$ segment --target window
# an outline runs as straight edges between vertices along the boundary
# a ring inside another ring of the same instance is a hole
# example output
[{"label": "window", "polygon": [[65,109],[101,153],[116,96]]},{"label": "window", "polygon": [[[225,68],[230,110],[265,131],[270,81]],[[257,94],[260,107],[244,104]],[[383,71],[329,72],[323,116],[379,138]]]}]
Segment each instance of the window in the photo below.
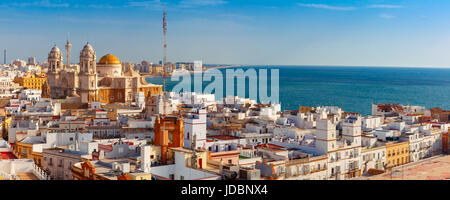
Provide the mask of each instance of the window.
[{"label": "window", "polygon": [[173,143],[173,137],[172,133],[169,133],[168,138],[169,142],[168,140],[169,144]]}]

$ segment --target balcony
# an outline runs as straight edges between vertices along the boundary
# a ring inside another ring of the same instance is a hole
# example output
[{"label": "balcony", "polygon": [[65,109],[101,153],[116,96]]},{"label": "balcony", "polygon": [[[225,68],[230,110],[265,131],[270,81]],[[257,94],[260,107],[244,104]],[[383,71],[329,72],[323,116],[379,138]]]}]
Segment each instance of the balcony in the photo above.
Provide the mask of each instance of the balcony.
[{"label": "balcony", "polygon": [[37,176],[40,180],[49,180],[51,179],[49,175],[43,170],[38,166],[35,164],[33,164],[33,174]]},{"label": "balcony", "polygon": [[348,174],[349,173],[355,172],[361,170],[358,168],[349,168],[348,170]]},{"label": "balcony", "polygon": [[338,176],[342,173],[340,171],[336,171],[336,172],[330,174],[330,178],[337,178],[337,176]]},{"label": "balcony", "polygon": [[326,168],[319,168],[321,169],[316,169],[311,171],[310,173],[313,173],[325,171],[328,169]]}]

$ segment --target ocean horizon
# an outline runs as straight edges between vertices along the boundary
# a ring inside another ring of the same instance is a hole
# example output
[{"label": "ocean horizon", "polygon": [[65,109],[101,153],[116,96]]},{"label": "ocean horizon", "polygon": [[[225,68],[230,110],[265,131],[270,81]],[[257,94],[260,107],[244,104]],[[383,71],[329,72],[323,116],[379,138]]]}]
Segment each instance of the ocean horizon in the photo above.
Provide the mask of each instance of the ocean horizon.
[{"label": "ocean horizon", "polygon": [[[337,106],[348,112],[358,112],[365,116],[371,114],[371,103],[399,103],[405,105],[416,105],[428,107],[440,107],[444,109],[450,109],[450,68],[391,67],[351,66],[269,66],[247,65],[245,66],[233,66],[229,68],[241,68],[245,70],[249,68],[262,69],[279,69],[279,99],[283,110],[298,110],[298,106]],[[155,84],[162,84],[164,80],[160,77],[151,77],[148,81]],[[168,92],[179,82],[171,81],[169,76],[166,83]],[[248,95],[248,80],[246,86],[246,98]],[[223,68],[219,71],[225,72],[227,68]],[[204,82],[205,87],[211,82]],[[222,98],[216,96],[216,100]]]}]

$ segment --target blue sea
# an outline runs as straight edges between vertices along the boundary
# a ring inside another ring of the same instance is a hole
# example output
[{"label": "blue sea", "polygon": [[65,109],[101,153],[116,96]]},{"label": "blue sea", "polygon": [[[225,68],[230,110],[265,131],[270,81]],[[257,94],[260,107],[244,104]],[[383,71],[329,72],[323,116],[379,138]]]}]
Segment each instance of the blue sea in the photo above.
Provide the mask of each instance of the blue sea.
[{"label": "blue sea", "polygon": [[[383,67],[344,67],[322,66],[283,66],[279,67],[263,66],[241,66],[233,69],[241,68],[246,71],[248,68],[261,69],[279,69],[279,98],[283,110],[297,110],[299,105],[306,106],[338,106],[345,111],[352,112],[357,112],[363,115],[371,115],[371,103],[399,103],[405,105],[417,105],[429,107],[441,107],[445,109],[450,109],[450,69],[440,68],[405,68]],[[146,80],[159,85],[163,82],[161,77],[154,77]],[[169,76],[167,83],[167,90],[171,90],[178,82],[171,81]],[[211,82],[204,82],[205,86]],[[225,69],[219,69],[220,71],[225,72]]]}]

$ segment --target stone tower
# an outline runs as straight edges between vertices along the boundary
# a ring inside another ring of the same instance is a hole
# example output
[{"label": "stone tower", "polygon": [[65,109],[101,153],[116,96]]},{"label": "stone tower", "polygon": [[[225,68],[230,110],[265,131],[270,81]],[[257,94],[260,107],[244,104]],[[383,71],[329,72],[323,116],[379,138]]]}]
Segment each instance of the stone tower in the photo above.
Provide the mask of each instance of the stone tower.
[{"label": "stone tower", "polygon": [[81,99],[82,103],[89,103],[93,101],[97,101],[97,90],[98,92],[97,83],[97,78],[98,80],[96,69],[96,53],[92,47],[88,42],[84,47],[80,53],[80,65],[79,84]]},{"label": "stone tower", "polygon": [[329,152],[337,150],[336,131],[336,124],[327,119],[322,119],[317,121],[316,128],[316,147],[319,152],[326,155]]},{"label": "stone tower", "polygon": [[66,66],[69,67],[70,65],[70,58],[71,46],[72,46],[69,40],[67,40],[67,42],[65,46],[67,55],[66,54],[67,59],[67,63]]},{"label": "stone tower", "polygon": [[52,49],[48,55],[48,59],[49,67],[48,72],[53,73],[59,73],[59,71],[63,69],[63,57],[62,53],[59,48],[55,45]]},{"label": "stone tower", "polygon": [[[59,82],[59,72],[62,70],[63,66],[63,57],[62,53],[59,48],[55,45],[51,50],[49,54],[48,55],[48,64],[49,64],[48,68],[47,79],[46,83],[50,86],[57,86]],[[46,94],[51,96],[52,98],[56,98],[62,95],[58,89],[59,88],[55,87],[50,89],[50,94]]]}]

